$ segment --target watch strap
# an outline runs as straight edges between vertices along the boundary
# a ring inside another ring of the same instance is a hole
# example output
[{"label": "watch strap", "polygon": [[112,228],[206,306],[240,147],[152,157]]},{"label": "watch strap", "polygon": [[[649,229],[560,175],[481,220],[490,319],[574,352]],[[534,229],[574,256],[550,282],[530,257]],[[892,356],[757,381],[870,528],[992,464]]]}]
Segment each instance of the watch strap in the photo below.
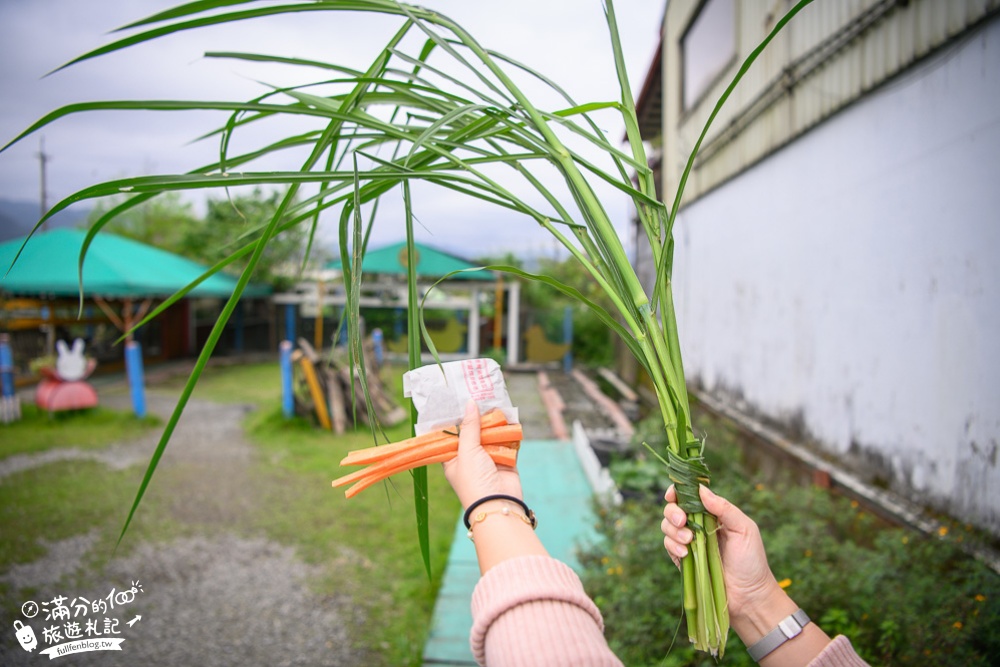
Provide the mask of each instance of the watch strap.
[{"label": "watch strap", "polygon": [[753,661],[758,662],[789,640],[799,635],[804,627],[810,622],[808,615],[802,609],[798,610],[781,621],[778,626],[747,649]]}]

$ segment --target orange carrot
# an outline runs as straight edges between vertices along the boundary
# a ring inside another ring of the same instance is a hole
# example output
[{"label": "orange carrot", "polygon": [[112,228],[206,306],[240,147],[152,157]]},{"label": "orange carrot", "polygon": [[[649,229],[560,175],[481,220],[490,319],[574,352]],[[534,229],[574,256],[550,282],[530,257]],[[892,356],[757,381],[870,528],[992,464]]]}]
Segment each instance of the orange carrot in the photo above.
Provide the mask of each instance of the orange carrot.
[{"label": "orange carrot", "polygon": [[[360,479],[371,474],[376,474],[388,470],[398,470],[413,466],[413,462],[434,456],[449,453],[453,456],[457,454],[458,445],[457,440],[444,440],[428,443],[402,451],[361,469],[335,479],[331,484],[335,487],[342,486]],[[520,445],[520,441],[501,441],[483,446],[490,455],[497,452],[508,456],[507,450],[513,450],[516,461],[516,452]]]},{"label": "orange carrot", "polygon": [[519,441],[523,439],[523,432],[520,424],[506,424],[508,425],[498,426],[483,430],[481,436],[481,444],[485,445],[490,444],[497,444],[507,441]]},{"label": "orange carrot", "polygon": [[347,456],[340,462],[340,466],[349,465],[359,465],[376,462],[398,452],[414,447],[444,439],[456,437],[442,430],[438,430],[392,443],[349,452]]},{"label": "orange carrot", "polygon": [[499,445],[487,445],[484,448],[497,465],[503,465],[509,467],[516,467],[517,456],[519,444],[517,442],[517,446]]},{"label": "orange carrot", "polygon": [[[454,438],[457,446],[457,437],[458,427],[453,432],[448,429],[442,429],[389,444],[351,451],[340,463],[340,465],[360,465],[378,462],[401,451],[442,439]],[[494,409],[481,417],[481,430],[507,425],[507,421],[502,411],[498,409]]]},{"label": "orange carrot", "polygon": [[[357,472],[365,472],[369,473],[358,478],[356,483],[345,491],[345,497],[350,498],[376,483],[400,472],[414,468],[447,461],[455,457],[456,452],[447,452],[424,457],[397,468],[387,468],[376,471],[367,469]],[[516,452],[513,448],[491,445],[487,451],[493,450],[491,456],[497,464],[512,467],[516,465]],[[338,480],[333,483],[337,485]]]},{"label": "orange carrot", "polygon": [[506,418],[501,410],[497,408],[481,416],[480,421],[480,429],[490,428],[507,424]]},{"label": "orange carrot", "polygon": [[381,471],[405,468],[406,464],[432,456],[449,453],[453,456],[457,453],[457,440],[440,440],[435,442],[427,443],[404,450],[376,462],[362,469],[340,477],[333,482],[333,486],[341,486],[369,474],[375,474]]},{"label": "orange carrot", "polygon": [[378,462],[400,452],[436,442],[454,438],[457,443],[458,438],[443,431],[432,431],[423,435],[392,443],[364,449],[357,449],[348,453],[339,463],[343,466],[352,466]]},{"label": "orange carrot", "polygon": [[[352,451],[341,461],[341,465],[368,465],[363,468],[337,478],[331,483],[335,487],[354,483],[344,494],[349,498],[377,482],[403,471],[435,463],[449,461],[457,455],[458,439],[456,426],[455,432],[443,429],[389,444]],[[508,424],[502,412],[498,408],[481,417],[480,442],[498,465],[515,466],[523,432],[520,424]]]},{"label": "orange carrot", "polygon": [[366,488],[395,474],[412,468],[443,462],[452,458],[455,454],[450,452],[424,458],[407,467],[390,468],[379,471],[370,472],[345,491],[345,497],[350,498]]}]

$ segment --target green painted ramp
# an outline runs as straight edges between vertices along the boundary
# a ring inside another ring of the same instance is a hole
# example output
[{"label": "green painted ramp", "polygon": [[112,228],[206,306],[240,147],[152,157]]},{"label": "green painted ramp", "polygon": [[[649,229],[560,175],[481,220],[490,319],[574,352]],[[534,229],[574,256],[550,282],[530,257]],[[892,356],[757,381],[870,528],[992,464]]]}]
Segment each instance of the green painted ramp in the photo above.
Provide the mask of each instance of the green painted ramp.
[{"label": "green painted ramp", "polygon": [[[592,491],[570,441],[523,441],[520,451],[518,467],[526,500],[538,517],[537,533],[550,554],[579,571],[575,550],[580,545],[593,543],[598,539],[592,505]],[[442,586],[436,602],[430,635],[424,650],[424,665],[475,665],[469,646],[469,638],[472,622],[470,607],[472,592],[480,576],[473,545],[466,535],[466,530],[459,517]]]}]

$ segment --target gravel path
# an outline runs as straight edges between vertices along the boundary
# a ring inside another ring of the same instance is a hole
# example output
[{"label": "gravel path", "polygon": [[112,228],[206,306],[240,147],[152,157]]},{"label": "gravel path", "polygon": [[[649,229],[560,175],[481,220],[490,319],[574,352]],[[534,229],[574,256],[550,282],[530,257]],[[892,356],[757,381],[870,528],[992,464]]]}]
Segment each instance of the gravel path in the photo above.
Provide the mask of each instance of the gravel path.
[{"label": "gravel path", "polygon": [[[48,544],[46,556],[34,562],[13,566],[0,573],[0,583],[40,602],[61,594],[67,596],[65,603],[83,624],[87,618],[117,620],[117,636],[126,638],[121,651],[98,651],[56,657],[61,665],[141,665],[145,667],[187,665],[304,665],[335,666],[364,664],[363,657],[352,651],[345,621],[350,600],[319,596],[310,589],[310,580],[322,575],[321,569],[302,562],[291,548],[262,538],[237,535],[226,529],[258,506],[252,485],[247,483],[254,452],[239,426],[250,407],[191,400],[156,473],[175,484],[172,518],[207,529],[203,534],[162,544],[143,544],[124,557],[115,557],[103,567],[93,567],[96,530]],[[116,469],[147,464],[161,432],[156,429],[134,442],[116,443],[102,450],[80,450],[72,447],[30,456],[16,456],[0,461],[0,485],[7,475],[60,460],[96,460]],[[31,621],[39,646],[32,654],[21,649],[12,630],[0,633],[0,665],[37,665],[49,660],[38,652],[47,646],[43,638],[45,608]],[[135,581],[141,586],[128,606],[95,615],[72,603],[80,595],[92,603],[112,591],[128,591]],[[173,394],[151,391],[146,395],[150,412],[166,417],[177,399]],[[111,407],[127,407],[128,396],[109,392],[101,403]],[[23,618],[17,609],[2,609],[0,616],[10,621]],[[125,624],[137,615],[143,617],[130,627]]]}]

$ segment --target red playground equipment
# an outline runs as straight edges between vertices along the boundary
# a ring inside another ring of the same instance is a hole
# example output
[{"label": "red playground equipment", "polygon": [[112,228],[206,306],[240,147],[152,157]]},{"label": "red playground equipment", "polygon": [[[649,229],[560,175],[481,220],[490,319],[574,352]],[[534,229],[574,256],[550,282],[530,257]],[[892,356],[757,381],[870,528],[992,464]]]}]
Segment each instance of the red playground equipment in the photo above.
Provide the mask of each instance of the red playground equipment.
[{"label": "red playground equipment", "polygon": [[43,377],[36,390],[35,401],[37,406],[52,413],[60,411],[86,409],[97,406],[98,398],[95,390],[86,380],[96,367],[96,360],[84,358],[84,343],[82,339],[75,339],[72,350],[61,340],[57,341],[58,356],[55,368],[45,368],[39,369]]}]

